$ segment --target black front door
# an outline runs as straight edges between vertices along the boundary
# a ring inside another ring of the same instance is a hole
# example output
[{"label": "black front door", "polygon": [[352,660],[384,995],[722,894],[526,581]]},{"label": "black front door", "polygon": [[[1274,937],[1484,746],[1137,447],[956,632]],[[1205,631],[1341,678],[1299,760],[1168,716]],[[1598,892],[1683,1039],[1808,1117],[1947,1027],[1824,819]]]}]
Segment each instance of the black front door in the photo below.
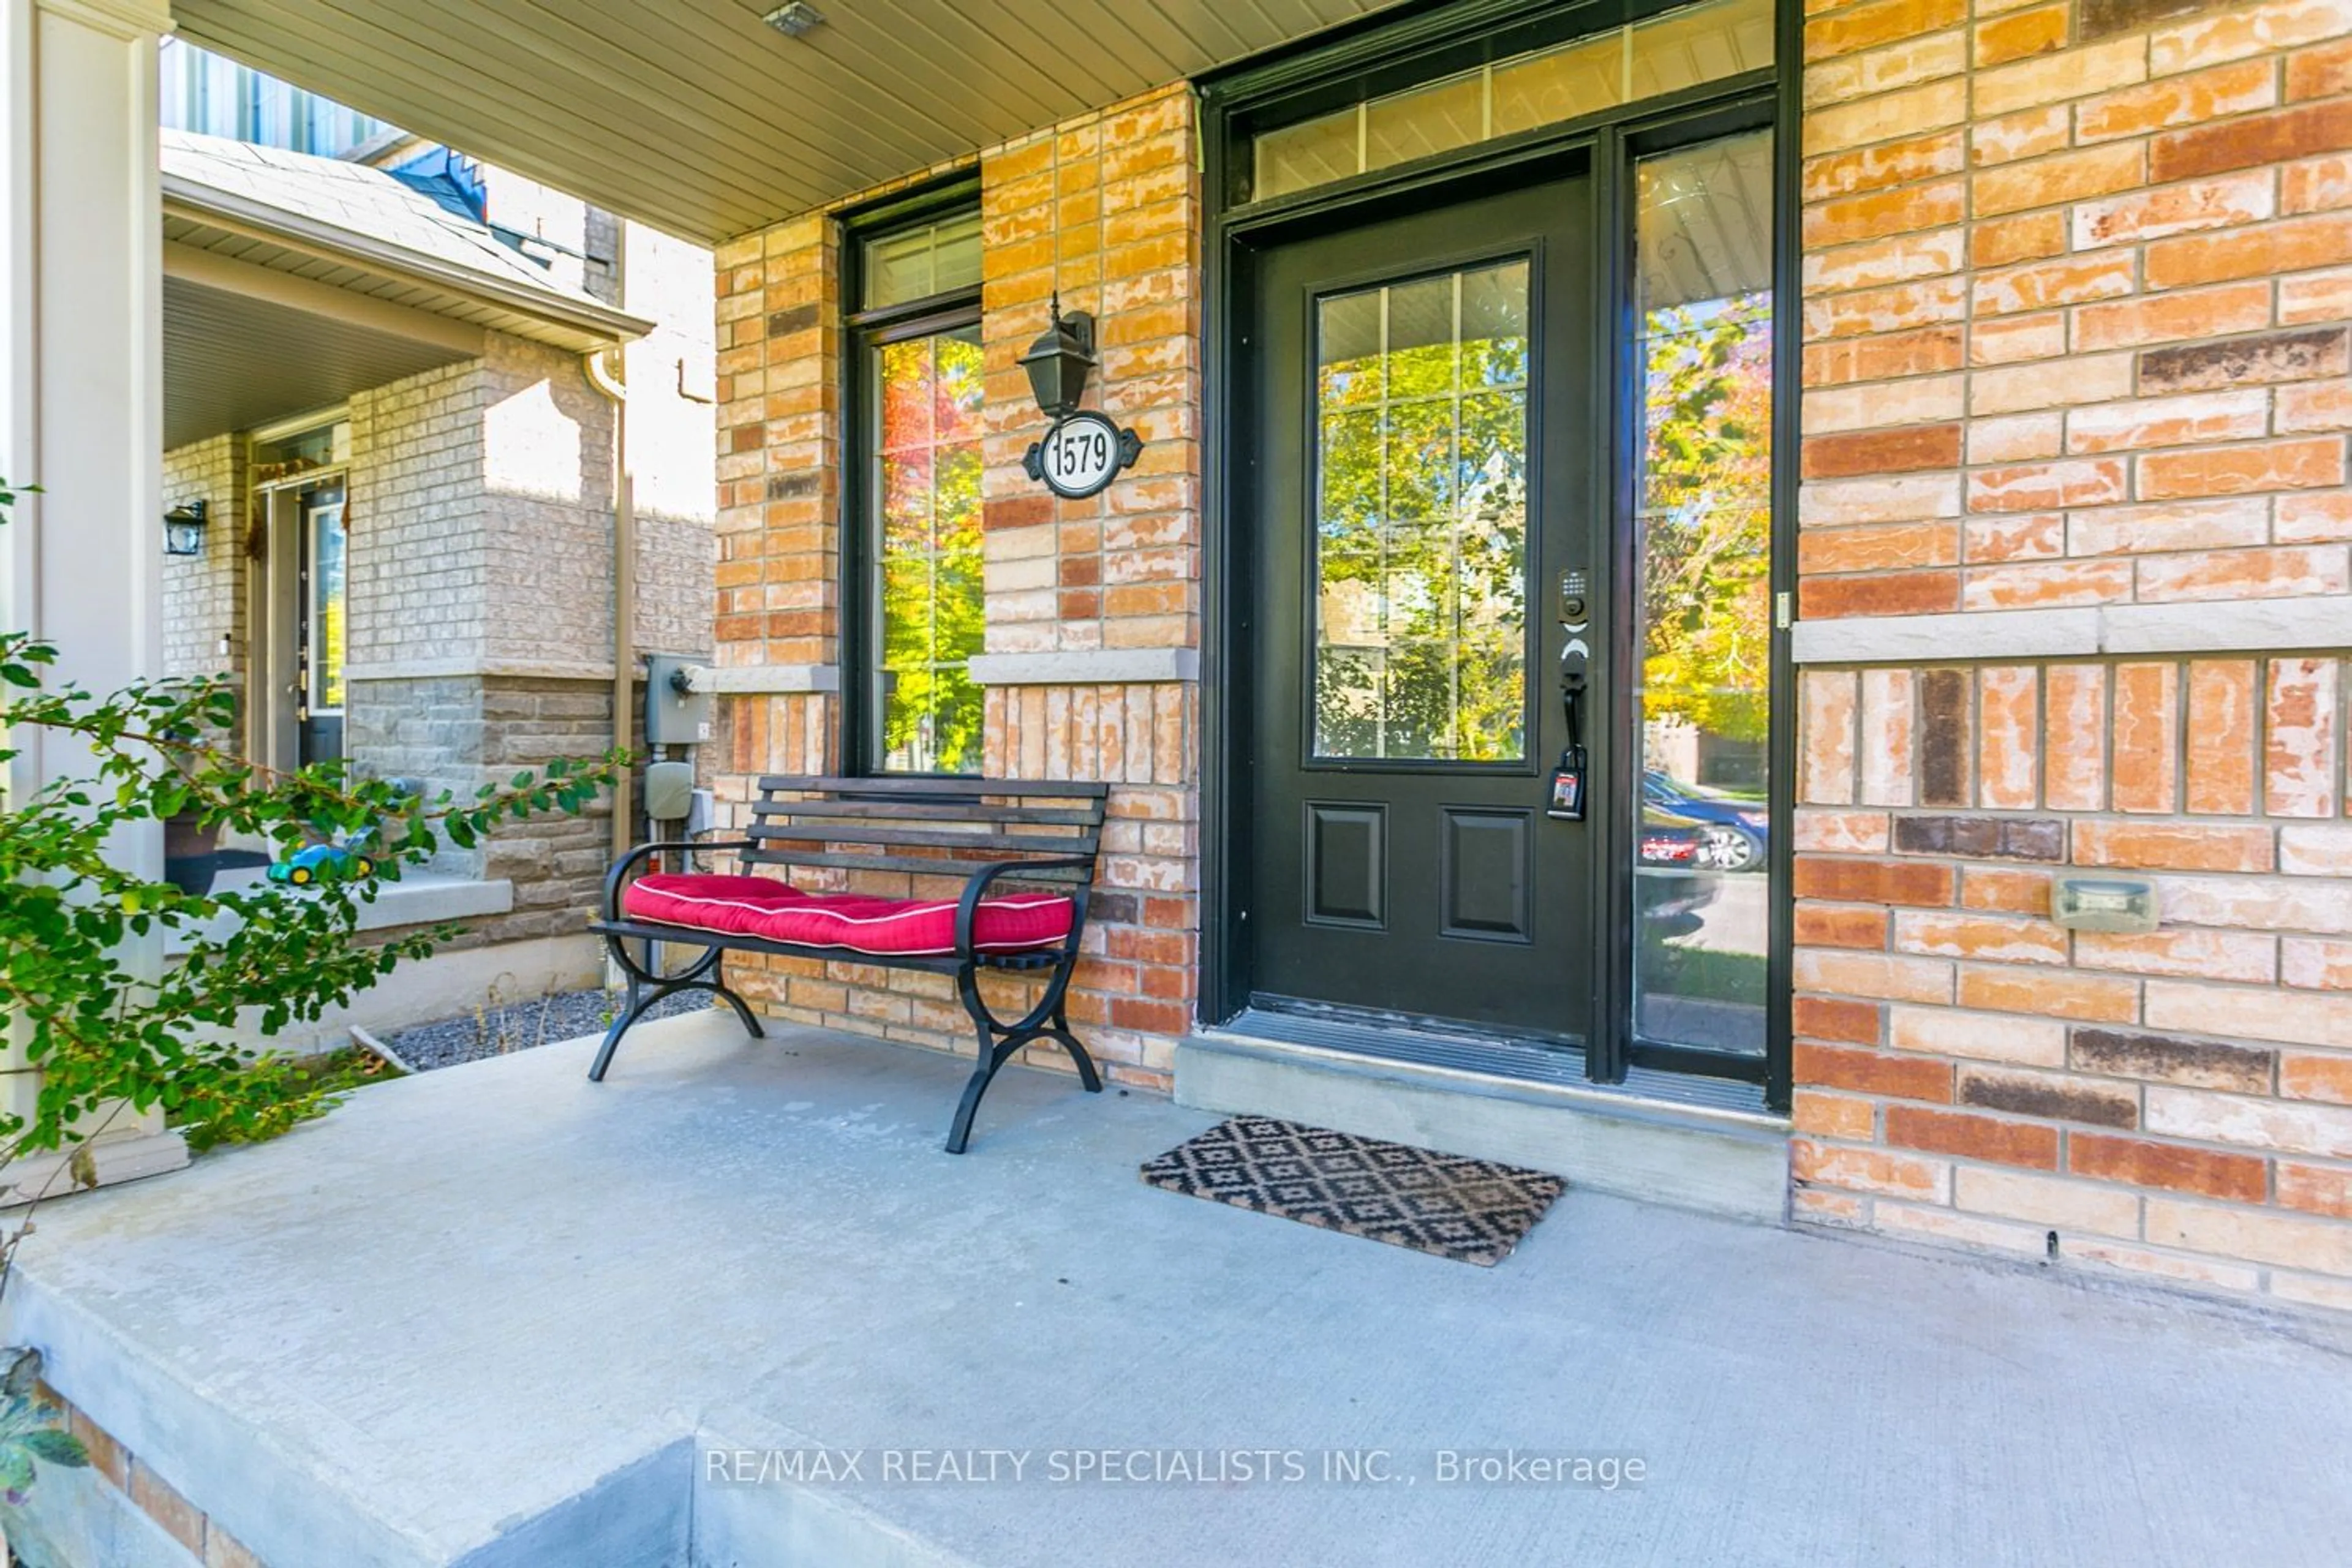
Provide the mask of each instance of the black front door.
[{"label": "black front door", "polygon": [[[1251,386],[1256,418],[1248,642],[1249,946],[1253,992],[1262,1004],[1312,1003],[1472,1024],[1536,1039],[1580,1042],[1592,1029],[1600,798],[1579,823],[1549,816],[1554,769],[1572,739],[1562,671],[1603,691],[1605,444],[1597,418],[1591,181],[1576,176],[1422,209],[1267,249],[1256,269]],[[1605,777],[1608,736],[1585,698],[1576,719],[1590,779]]]}]

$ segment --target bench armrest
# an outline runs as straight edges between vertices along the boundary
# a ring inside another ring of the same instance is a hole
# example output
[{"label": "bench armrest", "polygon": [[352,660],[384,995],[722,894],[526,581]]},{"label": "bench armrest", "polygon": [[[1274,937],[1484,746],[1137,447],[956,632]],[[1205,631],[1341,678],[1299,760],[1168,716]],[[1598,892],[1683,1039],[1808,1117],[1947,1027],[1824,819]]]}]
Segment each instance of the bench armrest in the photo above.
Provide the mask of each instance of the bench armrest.
[{"label": "bench armrest", "polygon": [[621,918],[620,897],[629,879],[631,868],[652,854],[671,850],[718,852],[751,850],[758,847],[753,841],[706,841],[652,842],[638,845],[609,868],[604,881],[603,905],[604,919],[616,921]]},{"label": "bench armrest", "polygon": [[[1060,869],[1092,871],[1098,858],[1091,855],[992,862],[980,868],[970,877],[958,903],[955,930],[956,956],[968,961],[975,957],[974,935],[978,908],[989,886],[1000,878],[1019,873]],[[1074,887],[1074,910],[1067,951],[1075,952],[1083,924],[1091,882],[1091,876]]]}]

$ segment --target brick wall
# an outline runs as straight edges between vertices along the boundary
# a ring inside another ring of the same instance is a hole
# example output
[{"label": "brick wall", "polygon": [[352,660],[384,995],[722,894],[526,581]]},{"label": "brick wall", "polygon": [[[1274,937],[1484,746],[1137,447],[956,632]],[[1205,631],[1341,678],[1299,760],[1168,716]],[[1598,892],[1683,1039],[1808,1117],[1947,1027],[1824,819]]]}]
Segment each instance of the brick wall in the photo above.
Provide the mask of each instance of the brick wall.
[{"label": "brick wall", "polygon": [[[207,518],[203,552],[198,557],[165,557],[163,570],[163,673],[172,676],[240,674],[246,669],[246,590],[248,568],[245,535],[245,443],[224,435],[164,453],[163,495],[166,509],[200,499],[207,504]],[[160,518],[156,548],[162,549]]]},{"label": "brick wall", "polygon": [[[1190,90],[1176,85],[982,154],[988,438],[983,494],[988,651],[994,656],[1198,647],[1199,201]],[[838,224],[815,213],[737,241],[718,252],[720,494],[718,637],[720,665],[790,671],[838,667],[842,331]],[[1166,1087],[1174,1042],[1191,1020],[1197,923],[1197,692],[1189,682],[1157,678],[1108,685],[997,684],[989,692],[985,766],[991,773],[1108,779],[1115,784],[1094,921],[1069,1009],[1115,1079]],[[1095,312],[1102,363],[1087,401],[1138,429],[1148,443],[1139,463],[1098,499],[1058,503],[1020,470],[1021,455],[1044,427],[1016,359],[1045,325],[1057,288],[1065,309]],[[741,965],[744,984],[778,1015],[969,1051],[971,1028],[945,984],[848,964]],[[839,765],[837,697],[821,692],[750,694],[725,701],[717,789],[739,811],[761,771],[819,771]]]},{"label": "brick wall", "polygon": [[[1801,678],[1797,878],[1795,1209],[1803,1217],[2043,1255],[2054,1232],[2058,1258],[2303,1301],[2352,1307],[2352,826],[2344,823],[2344,648],[2352,645],[2347,319],[2352,319],[2352,10],[2336,0],[2210,7],[2176,0],[1874,0],[1809,16],[1803,184],[1805,386],[1799,647],[1823,650]],[[2074,871],[2151,879],[2163,919],[2152,936],[2068,933],[2048,919],[2052,877]]]},{"label": "brick wall", "polygon": [[[987,413],[987,645],[990,652],[1197,647],[1199,368],[1198,201],[1190,92],[1179,87],[988,154],[982,162]],[[1021,469],[1022,457],[1044,428],[1018,357],[1047,326],[1056,289],[1064,310],[1095,314],[1099,364],[1090,401],[1145,439],[1139,459],[1097,499],[1059,501]]]},{"label": "brick wall", "polygon": [[1808,618],[2072,605],[2151,605],[2352,593],[2345,444],[2352,406],[2345,384],[2352,288],[2352,14],[2337,0],[2288,0],[2156,23],[2138,18],[2190,9],[2179,0],[2064,0],[2032,6],[1961,0],[1870,0],[1809,21],[1803,223],[1806,330],[1801,613]]},{"label": "brick wall", "polygon": [[347,661],[360,671],[425,654],[437,660],[481,659],[485,653],[488,614],[488,542],[483,525],[484,490],[481,426],[484,385],[478,361],[464,361],[363,392],[351,401],[352,456],[348,490],[349,531]]},{"label": "brick wall", "polygon": [[[611,799],[605,795],[576,816],[550,813],[499,826],[484,847],[484,875],[513,884],[513,910],[493,921],[474,921],[478,940],[502,941],[579,933],[594,904],[611,858]],[[482,684],[481,705],[483,733],[478,783],[504,783],[521,769],[541,769],[556,757],[597,756],[610,747],[612,695],[609,684],[492,677]],[[642,723],[633,723],[633,744],[641,744]]]},{"label": "brick wall", "polygon": [[[2341,659],[2294,656],[1809,670],[1801,687],[1807,740],[1797,830],[1795,1171],[1801,1215],[2042,1254],[2054,1230],[2060,1256],[2248,1290],[2352,1306],[2352,826],[2342,822]],[[2118,874],[2153,881],[2163,921],[2152,934],[2069,933],[2048,919],[2053,876]]]},{"label": "brick wall", "polygon": [[613,415],[611,404],[590,384],[577,358],[563,350],[493,333],[478,363],[483,499],[478,525],[484,535],[487,605],[482,634],[487,658],[494,664],[610,666],[613,647]]},{"label": "brick wall", "polygon": [[[482,763],[482,681],[475,675],[450,675],[355,681],[349,684],[345,719],[346,754],[363,763],[371,775],[417,779],[428,797],[446,791],[463,799],[486,780]],[[446,845],[435,857],[432,870],[471,878],[482,875],[483,850]]]},{"label": "brick wall", "polygon": [[187,1551],[190,1561],[208,1568],[263,1568],[262,1561],[218,1522],[198,1509],[152,1468],[51,1387],[37,1384],[36,1401],[54,1407],[63,1418],[64,1428],[81,1440],[89,1453],[89,1468],[98,1478],[121,1494],[131,1508],[144,1515]]}]

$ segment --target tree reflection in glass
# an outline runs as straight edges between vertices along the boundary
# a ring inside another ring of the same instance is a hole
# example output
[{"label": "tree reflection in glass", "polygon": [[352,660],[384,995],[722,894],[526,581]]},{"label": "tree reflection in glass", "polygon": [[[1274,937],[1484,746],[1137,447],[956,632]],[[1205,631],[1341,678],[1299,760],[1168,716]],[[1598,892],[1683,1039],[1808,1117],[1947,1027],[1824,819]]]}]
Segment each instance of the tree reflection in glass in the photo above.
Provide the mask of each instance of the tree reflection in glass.
[{"label": "tree reflection in glass", "polygon": [[1636,847],[1635,1030],[1643,1038],[1753,1055],[1764,1050],[1768,896],[1771,412],[1770,133],[1757,132],[1642,160],[1637,165],[1636,279],[1643,415],[1637,500],[1637,644],[1642,653],[1634,714],[1643,782]]},{"label": "tree reflection in glass", "polygon": [[968,677],[968,660],[982,647],[983,615],[981,511],[982,368],[979,330],[975,326],[879,346],[876,352],[877,400],[877,481],[882,768],[892,772],[976,773],[982,765],[984,694]]},{"label": "tree reflection in glass", "polygon": [[1320,300],[1318,312],[1317,609],[1314,692],[1316,754],[1331,757],[1515,761],[1526,755],[1525,638],[1528,266],[1523,260],[1358,291]]}]

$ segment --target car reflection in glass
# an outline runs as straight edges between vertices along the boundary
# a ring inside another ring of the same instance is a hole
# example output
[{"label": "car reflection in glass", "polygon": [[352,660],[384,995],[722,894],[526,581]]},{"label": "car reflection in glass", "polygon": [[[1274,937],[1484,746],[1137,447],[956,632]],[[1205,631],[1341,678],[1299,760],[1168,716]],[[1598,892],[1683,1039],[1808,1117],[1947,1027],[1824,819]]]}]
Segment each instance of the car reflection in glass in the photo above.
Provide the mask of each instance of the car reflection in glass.
[{"label": "car reflection in glass", "polygon": [[[1685,936],[1702,929],[1705,922],[1699,911],[1714,900],[1716,888],[1710,877],[1651,875],[1636,877],[1638,910],[1644,938],[1655,941]],[[1636,841],[1638,867],[1643,871],[1696,871],[1706,868],[1702,854],[1714,825],[1664,810],[1645,800]]]},{"label": "car reflection in glass", "polygon": [[1761,871],[1767,864],[1769,816],[1763,802],[1717,794],[1675,779],[1661,770],[1646,769],[1642,776],[1645,812],[1654,810],[1697,825],[1698,837],[1693,868],[1735,872]]}]

